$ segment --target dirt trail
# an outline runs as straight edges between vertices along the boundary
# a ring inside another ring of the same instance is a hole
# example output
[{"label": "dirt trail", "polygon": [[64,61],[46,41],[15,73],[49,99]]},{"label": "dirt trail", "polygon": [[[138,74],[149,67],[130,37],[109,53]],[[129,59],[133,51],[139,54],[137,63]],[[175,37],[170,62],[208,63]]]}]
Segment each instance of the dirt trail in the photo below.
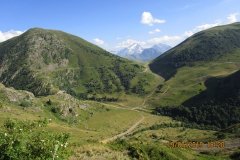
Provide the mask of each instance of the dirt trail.
[{"label": "dirt trail", "polygon": [[143,72],[144,73],[145,73],[149,70],[148,69],[146,66]]},{"label": "dirt trail", "polygon": [[[142,110],[146,110],[143,108],[145,106],[146,102],[148,99],[150,97],[154,94],[157,88],[157,85],[154,90],[145,98],[142,104],[138,107],[132,108],[132,110],[140,110],[138,109]],[[162,94],[163,95],[168,91],[170,87],[168,85],[167,88],[165,90]]]},{"label": "dirt trail", "polygon": [[133,130],[141,123],[142,123],[142,122],[145,118],[143,115],[142,118],[139,120],[124,132],[121,133],[112,137],[105,139],[101,141],[100,142],[105,144],[109,142],[113,141],[117,139],[125,136],[131,133],[132,133]]},{"label": "dirt trail", "polygon": [[163,95],[168,91],[170,87],[169,86],[168,84],[167,89],[161,94]]},{"label": "dirt trail", "polygon": [[[144,115],[141,114],[141,116],[142,116],[140,120],[139,120],[129,128],[125,131],[114,136],[109,138],[107,138],[101,141],[100,142],[105,144],[109,142],[113,141],[119,138],[123,137],[132,133],[134,129],[138,127],[143,121],[145,119]],[[111,105],[112,107],[124,109],[131,110],[138,112],[143,111],[141,112],[145,111],[143,112],[148,112],[148,110],[146,110],[143,108],[145,105],[148,98],[152,96],[155,92],[157,88],[157,85],[149,95],[145,97],[143,103],[139,106],[131,109],[119,107],[112,105]],[[148,69],[147,66],[143,72],[147,72]],[[166,93],[168,89],[169,88],[167,88]]]},{"label": "dirt trail", "polygon": [[[133,133],[131,132],[140,125],[145,118],[142,114],[142,116],[140,120],[139,120],[129,128],[125,131],[114,136],[109,138],[107,138],[101,141],[100,142],[105,144],[109,142],[113,141],[117,139],[125,136],[131,134],[129,133]],[[119,107],[112,105],[111,105],[112,107],[124,109],[131,110],[138,112],[141,112],[138,110],[144,110],[143,108],[145,105],[147,99],[155,93],[156,87],[144,100],[142,104],[138,107],[133,108],[131,109]]]}]

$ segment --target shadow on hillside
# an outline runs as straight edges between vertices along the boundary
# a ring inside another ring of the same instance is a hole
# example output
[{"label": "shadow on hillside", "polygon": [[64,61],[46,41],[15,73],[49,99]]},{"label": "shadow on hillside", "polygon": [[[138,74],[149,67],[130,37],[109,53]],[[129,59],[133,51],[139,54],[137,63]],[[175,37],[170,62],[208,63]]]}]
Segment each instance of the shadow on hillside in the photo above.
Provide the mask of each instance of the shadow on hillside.
[{"label": "shadow on hillside", "polygon": [[150,70],[155,73],[159,75],[165,79],[165,81],[169,80],[171,78],[177,73],[177,69],[174,67],[169,63],[164,63],[156,62],[154,63],[150,63],[149,66]]},{"label": "shadow on hillside", "polygon": [[232,104],[233,103],[235,104],[240,102],[240,82],[239,84],[240,78],[240,71],[238,71],[226,77],[216,78],[217,77],[210,78],[205,81],[205,86],[208,88],[199,94],[189,99],[182,104],[185,106],[199,105],[208,104],[215,104],[228,103]]}]

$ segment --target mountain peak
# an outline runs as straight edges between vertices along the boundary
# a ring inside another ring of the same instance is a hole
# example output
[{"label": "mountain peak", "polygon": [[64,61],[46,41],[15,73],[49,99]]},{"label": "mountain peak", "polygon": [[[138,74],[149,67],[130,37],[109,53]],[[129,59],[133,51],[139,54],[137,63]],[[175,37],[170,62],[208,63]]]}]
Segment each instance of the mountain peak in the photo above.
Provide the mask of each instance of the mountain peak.
[{"label": "mountain peak", "polygon": [[137,43],[135,43],[133,44],[128,47],[127,47],[129,51],[129,54],[141,54],[142,50],[143,52],[143,47],[139,44]]},{"label": "mountain peak", "polygon": [[[36,95],[42,96],[56,93],[59,90],[63,90],[70,94],[80,97],[88,98],[88,94],[94,95],[97,93],[114,93],[126,91],[131,92],[135,92],[133,89],[137,83],[131,83],[132,80],[140,80],[139,76],[142,71],[142,67],[136,64],[112,54],[91,43],[76,36],[60,31],[37,28],[31,28],[20,36],[8,40],[0,44],[0,82],[6,85],[19,89],[30,91]],[[140,45],[133,45],[131,49],[140,49]]]},{"label": "mountain peak", "polygon": [[47,32],[51,31],[43,28],[33,27],[35,28],[32,28],[28,29],[25,33],[29,34],[30,33],[34,33],[43,32]]},{"label": "mountain peak", "polygon": [[171,48],[173,47],[170,46],[165,44],[159,43],[160,44],[156,44],[151,47],[152,48],[156,49],[157,50],[163,52],[161,53],[165,52]]},{"label": "mountain peak", "polygon": [[171,48],[170,46],[163,44],[156,44],[149,48],[145,48],[143,47],[138,43],[134,43],[129,46],[125,48],[124,48],[117,53],[119,56],[133,60],[142,61],[150,61],[157,57],[158,56]]}]

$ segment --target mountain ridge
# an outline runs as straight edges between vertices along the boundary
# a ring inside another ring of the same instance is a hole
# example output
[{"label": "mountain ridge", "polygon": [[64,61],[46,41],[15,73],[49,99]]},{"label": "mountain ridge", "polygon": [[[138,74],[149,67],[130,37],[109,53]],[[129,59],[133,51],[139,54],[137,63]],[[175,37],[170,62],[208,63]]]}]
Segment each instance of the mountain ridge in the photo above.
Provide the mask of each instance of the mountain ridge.
[{"label": "mountain ridge", "polygon": [[195,62],[204,61],[211,61],[215,60],[223,55],[231,52],[235,49],[240,48],[240,23],[234,23],[232,24],[214,27],[197,33],[187,39],[175,47],[166,52],[155,59],[153,61],[149,66],[153,72],[157,73],[163,77],[167,80],[176,74],[178,68],[185,66],[192,66]]},{"label": "mountain ridge", "polygon": [[141,45],[137,43],[134,43],[130,45],[129,46],[122,49],[115,53],[120,56],[131,60],[135,60],[140,61],[147,62],[152,60],[163,53],[171,48],[171,47],[165,44],[161,44],[163,43],[156,44],[151,47],[146,48],[141,46]]},{"label": "mountain ridge", "polygon": [[0,71],[0,81],[5,85],[14,87],[17,89],[24,89],[32,92],[36,95],[44,95],[53,94],[60,90],[64,90],[73,95],[86,97],[89,94],[102,93],[127,92],[131,92],[139,83],[134,84],[131,82],[133,79],[141,81],[142,78],[138,79],[138,75],[142,72],[143,68],[142,66],[120,57],[112,54],[78,37],[61,31],[41,29],[42,28],[34,28],[27,31],[21,35],[0,43],[0,62],[1,66]]}]

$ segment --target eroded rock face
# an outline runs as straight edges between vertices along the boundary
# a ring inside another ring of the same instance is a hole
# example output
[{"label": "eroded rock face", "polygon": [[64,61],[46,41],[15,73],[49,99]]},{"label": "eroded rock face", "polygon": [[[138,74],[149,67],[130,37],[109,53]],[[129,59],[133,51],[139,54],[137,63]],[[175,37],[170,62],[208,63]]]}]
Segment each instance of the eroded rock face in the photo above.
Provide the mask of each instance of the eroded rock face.
[{"label": "eroded rock face", "polygon": [[17,89],[22,89],[27,90],[32,92],[36,95],[43,95],[54,94],[54,88],[51,82],[48,81],[47,76],[38,76],[67,66],[69,62],[68,58],[71,51],[61,39],[57,37],[54,33],[46,30],[38,29],[31,29],[25,33],[20,36],[5,42],[1,43],[0,48],[0,81],[6,85],[11,86]]},{"label": "eroded rock face", "polygon": [[[79,116],[78,113],[78,109],[86,109],[89,105],[79,100],[68,94],[64,91],[60,90],[57,94],[54,95],[54,98],[57,103],[53,106],[55,107],[53,112],[55,112],[59,114],[64,118],[71,117],[75,117]],[[51,101],[50,99],[47,101]]]},{"label": "eroded rock face", "polygon": [[8,87],[13,87],[17,89],[26,90],[31,92],[36,96],[42,96],[53,95],[59,91],[57,90],[63,90],[72,95],[76,96],[86,97],[88,93],[118,93],[123,91],[128,92],[135,92],[134,87],[139,83],[135,83],[136,80],[140,82],[142,81],[141,75],[143,67],[140,65],[114,55],[79,37],[66,33],[60,31],[35,28],[27,31],[21,35],[0,43],[0,83],[2,83]]},{"label": "eroded rock face", "polygon": [[13,88],[7,88],[2,84],[0,84],[0,93],[1,91],[3,95],[5,95],[10,102],[18,102],[24,99],[33,100],[35,98],[33,94],[33,93],[26,91],[20,90],[16,90]]}]

